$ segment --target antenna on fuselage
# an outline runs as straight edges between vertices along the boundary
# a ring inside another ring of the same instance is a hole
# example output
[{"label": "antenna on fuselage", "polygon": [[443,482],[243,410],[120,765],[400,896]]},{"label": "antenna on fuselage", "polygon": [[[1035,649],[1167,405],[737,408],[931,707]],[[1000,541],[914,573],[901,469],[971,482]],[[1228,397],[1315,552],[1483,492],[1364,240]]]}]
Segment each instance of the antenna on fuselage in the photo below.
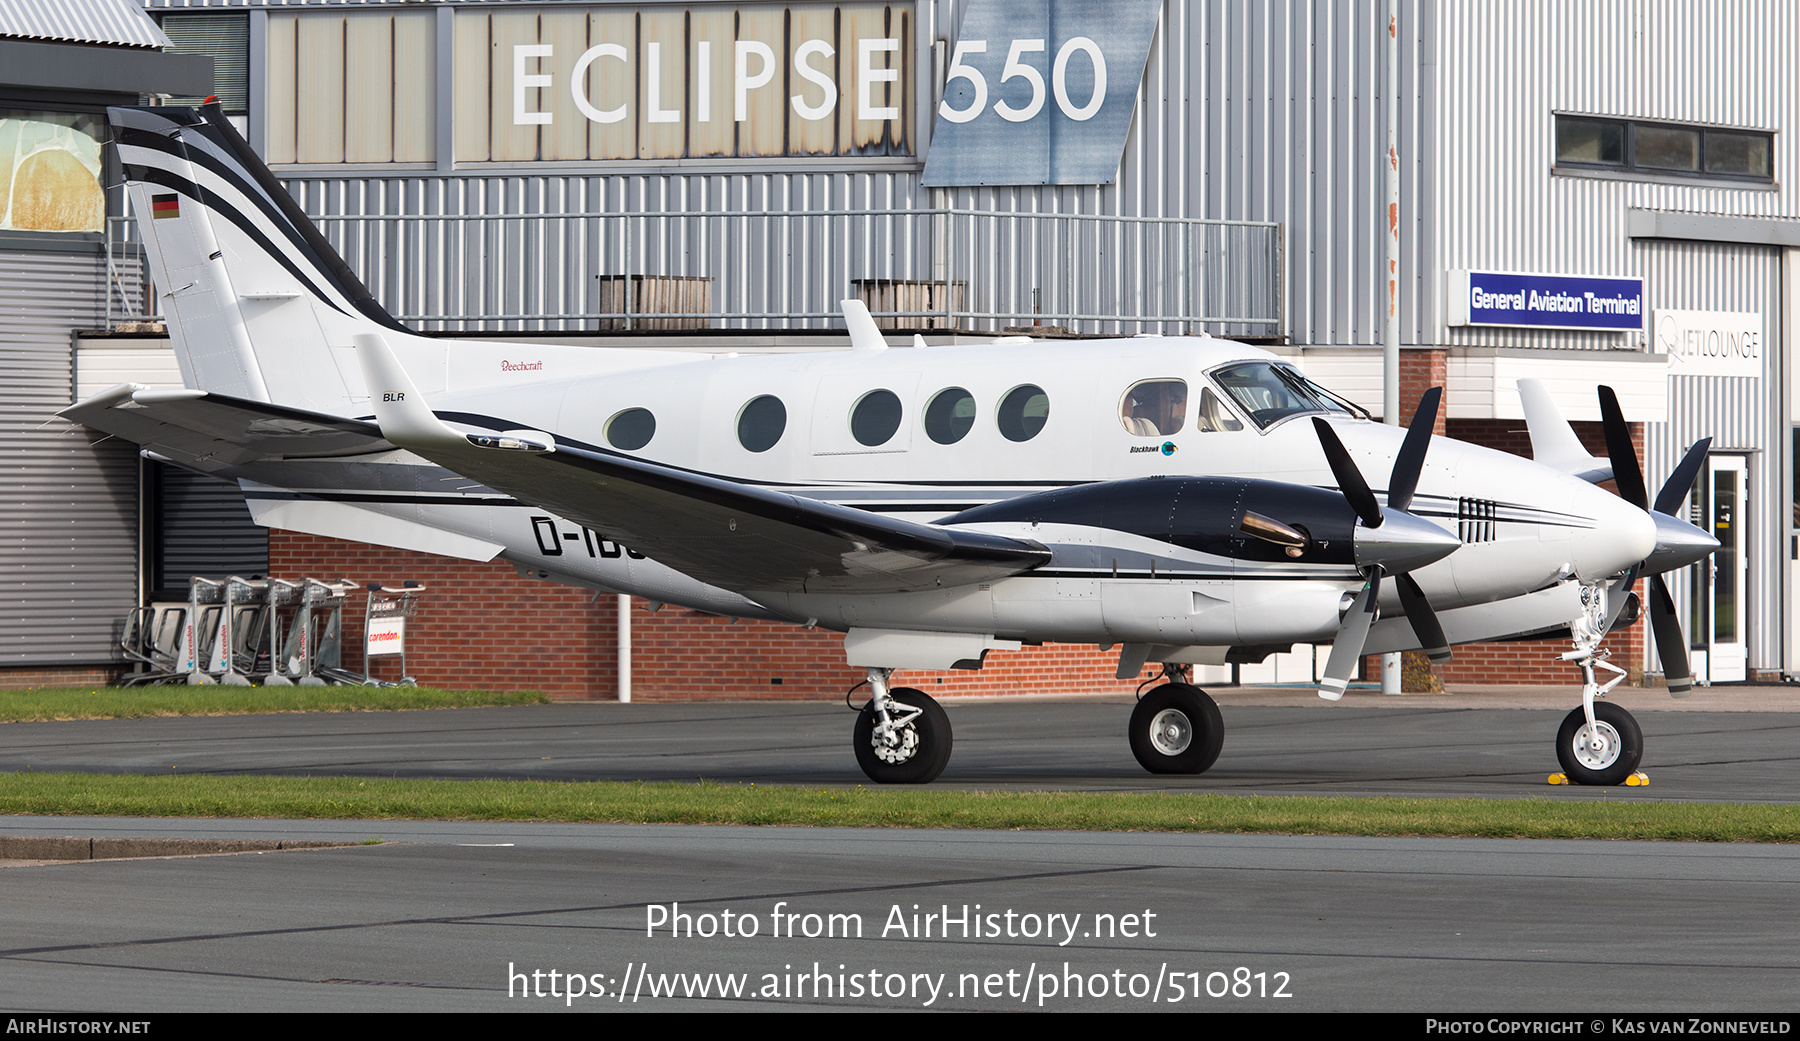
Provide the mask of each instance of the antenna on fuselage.
[{"label": "antenna on fuselage", "polygon": [[847,299],[840,302],[853,351],[873,353],[887,350],[888,344],[865,304],[857,300]]}]

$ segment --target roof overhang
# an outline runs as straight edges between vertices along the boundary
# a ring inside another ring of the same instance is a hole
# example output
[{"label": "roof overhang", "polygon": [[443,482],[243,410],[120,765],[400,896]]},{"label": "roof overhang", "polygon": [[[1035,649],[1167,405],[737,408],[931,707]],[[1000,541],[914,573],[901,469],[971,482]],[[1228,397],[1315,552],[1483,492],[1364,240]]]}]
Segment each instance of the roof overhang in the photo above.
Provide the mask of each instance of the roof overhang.
[{"label": "roof overhang", "polygon": [[163,94],[181,96],[205,96],[213,92],[213,60],[210,56],[173,54],[157,50],[0,39],[0,87],[11,86],[40,90],[75,91],[92,94],[123,95]]}]

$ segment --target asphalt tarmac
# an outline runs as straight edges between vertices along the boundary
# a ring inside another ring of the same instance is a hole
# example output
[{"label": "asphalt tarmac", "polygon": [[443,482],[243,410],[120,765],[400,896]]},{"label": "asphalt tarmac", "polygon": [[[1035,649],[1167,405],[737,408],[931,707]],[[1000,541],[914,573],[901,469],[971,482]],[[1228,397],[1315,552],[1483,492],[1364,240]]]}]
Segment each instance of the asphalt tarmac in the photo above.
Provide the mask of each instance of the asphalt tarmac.
[{"label": "asphalt tarmac", "polygon": [[[0,1005],[11,1011],[430,1011],[887,1010],[1154,1011],[1771,1012],[1800,1010],[1793,925],[1800,847],[1729,844],[448,823],[0,818],[0,833],[384,842],[323,850],[37,864],[0,867]],[[1679,711],[1633,705],[1647,736],[1648,789],[1549,788],[1550,737],[1568,705],[1566,692],[1405,700],[1353,695],[1343,706],[1313,706],[1296,693],[1222,692],[1227,748],[1215,770],[1195,778],[1153,778],[1137,770],[1123,741],[1128,702],[1101,700],[951,703],[958,750],[942,782],[960,787],[1796,801],[1795,726],[1783,689],[1692,699]],[[851,712],[828,704],[562,705],[503,709],[22,724],[0,726],[0,769],[752,780],[861,784],[848,746]]]},{"label": "asphalt tarmac", "polygon": [[[1800,801],[1800,710],[1800,695],[1783,688],[1738,688],[1675,701],[1658,692],[1633,692],[1627,701],[1645,731],[1647,788],[1589,789],[1545,784],[1558,767],[1551,741],[1578,698],[1557,690],[1392,698],[1359,692],[1332,706],[1303,691],[1219,691],[1227,731],[1223,754],[1210,772],[1192,776],[1152,776],[1136,765],[1125,740],[1130,698],[967,700],[947,703],[956,748],[940,787],[1510,797],[1779,802]],[[0,726],[0,770],[508,778],[719,781],[853,786],[864,782],[849,745],[854,717],[840,702],[750,702],[678,704],[591,703],[394,713],[305,714],[24,723]]]},{"label": "asphalt tarmac", "polygon": [[[1792,928],[1800,849],[1777,846],[1584,842],[452,823],[60,819],[54,826],[82,833],[385,839],[385,845],[274,853],[6,867],[0,1003],[13,1011],[776,1011],[793,1009],[1055,1011],[1769,1012],[1800,1009]],[[8,832],[44,824],[12,819]]]}]

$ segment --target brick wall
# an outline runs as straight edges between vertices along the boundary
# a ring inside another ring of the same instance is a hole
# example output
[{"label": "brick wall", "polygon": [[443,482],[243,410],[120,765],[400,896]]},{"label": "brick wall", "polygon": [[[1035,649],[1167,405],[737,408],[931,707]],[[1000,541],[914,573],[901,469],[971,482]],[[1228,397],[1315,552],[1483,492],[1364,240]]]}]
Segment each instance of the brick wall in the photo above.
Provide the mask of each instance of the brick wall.
[{"label": "brick wall", "polygon": [[[270,574],[290,579],[306,575],[323,580],[349,579],[361,586],[371,581],[394,585],[410,578],[427,587],[416,616],[406,623],[407,668],[422,684],[457,689],[541,690],[554,695],[581,696],[615,689],[615,618],[609,597],[590,605],[591,592],[518,577],[509,564],[472,562],[279,530],[270,530]],[[346,609],[344,666],[360,669],[365,598],[354,594]],[[373,674],[382,679],[398,679],[398,659],[376,658]]]},{"label": "brick wall", "polygon": [[114,682],[124,667],[120,666],[0,666],[0,690],[17,690],[61,686],[108,686]]},{"label": "brick wall", "polygon": [[[422,684],[456,689],[538,690],[557,698],[616,698],[616,597],[519,577],[508,564],[471,562],[273,529],[270,534],[271,574],[392,584],[411,579],[426,586],[417,615],[407,623],[407,668]],[[664,701],[716,698],[835,698],[863,679],[863,671],[845,666],[841,633],[749,620],[735,622],[671,606],[649,613],[646,600],[632,600],[633,700]],[[1050,645],[990,653],[982,671],[900,672],[895,682],[943,695],[1130,691],[1138,682],[1113,679],[1118,654],[1088,646]],[[364,601],[357,595],[346,609],[345,666],[359,668]],[[377,658],[373,674],[383,679],[398,679],[398,660]]]},{"label": "brick wall", "polygon": [[[1402,350],[1400,374],[1400,426],[1410,425],[1423,395],[1430,387],[1445,387],[1447,383],[1447,353],[1444,349]],[[1446,434],[1447,402],[1440,402],[1433,432],[1441,437]]]}]

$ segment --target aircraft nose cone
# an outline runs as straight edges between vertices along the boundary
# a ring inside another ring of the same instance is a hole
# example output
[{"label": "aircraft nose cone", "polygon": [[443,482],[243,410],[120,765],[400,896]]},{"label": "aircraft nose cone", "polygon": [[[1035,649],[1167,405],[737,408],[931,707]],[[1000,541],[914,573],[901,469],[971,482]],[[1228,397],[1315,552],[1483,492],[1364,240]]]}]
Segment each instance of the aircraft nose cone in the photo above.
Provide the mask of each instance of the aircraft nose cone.
[{"label": "aircraft nose cone", "polygon": [[1658,528],[1651,513],[1600,489],[1593,489],[1585,499],[1594,519],[1594,527],[1571,533],[1571,548],[1577,572],[1584,580],[1592,580],[1618,574],[1643,562],[1657,546]]},{"label": "aircraft nose cone", "polygon": [[1678,569],[1699,562],[1719,548],[1722,544],[1708,533],[1682,519],[1652,510],[1650,514],[1656,525],[1656,546],[1645,561],[1645,574],[1657,574]]},{"label": "aircraft nose cone", "polygon": [[1460,538],[1436,524],[1401,510],[1390,508],[1385,510],[1382,525],[1372,529],[1358,525],[1354,534],[1355,559],[1359,568],[1379,564],[1391,572],[1406,572],[1423,567],[1447,556],[1462,545]]}]

